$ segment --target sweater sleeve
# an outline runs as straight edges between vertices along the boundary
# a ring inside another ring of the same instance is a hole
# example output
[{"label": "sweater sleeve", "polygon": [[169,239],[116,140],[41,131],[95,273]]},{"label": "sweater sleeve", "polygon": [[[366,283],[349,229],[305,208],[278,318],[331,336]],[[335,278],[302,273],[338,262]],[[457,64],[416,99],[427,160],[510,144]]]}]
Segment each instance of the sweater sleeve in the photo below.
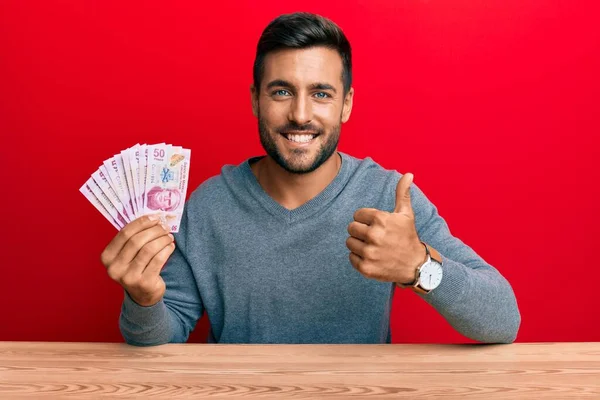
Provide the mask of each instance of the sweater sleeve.
[{"label": "sweater sleeve", "polygon": [[175,234],[176,247],[160,274],[166,285],[166,290],[163,299],[154,305],[147,307],[141,306],[134,302],[126,291],[122,306],[119,324],[122,335],[127,343],[138,346],[150,346],[174,342],[182,343],[187,341],[190,333],[203,313],[203,306],[191,267],[185,256],[186,240],[185,232],[186,218],[185,211],[180,232]]},{"label": "sweater sleeve", "polygon": [[419,240],[426,242],[441,254],[443,265],[443,278],[439,286],[428,294],[417,294],[437,310],[458,332],[471,339],[487,343],[511,343],[515,341],[521,321],[520,314],[515,295],[511,286],[498,270],[486,262],[470,247],[452,235],[446,222],[438,213],[437,209],[417,186],[411,184],[411,198]]}]

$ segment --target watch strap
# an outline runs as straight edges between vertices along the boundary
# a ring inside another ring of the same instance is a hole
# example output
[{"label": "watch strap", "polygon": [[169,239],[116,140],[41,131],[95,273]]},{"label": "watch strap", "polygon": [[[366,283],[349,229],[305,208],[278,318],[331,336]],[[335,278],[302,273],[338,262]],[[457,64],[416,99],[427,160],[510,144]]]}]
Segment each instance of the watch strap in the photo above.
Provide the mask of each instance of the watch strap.
[{"label": "watch strap", "polygon": [[439,252],[433,248],[429,247],[428,245],[423,242],[422,242],[426,249],[428,255],[430,255],[431,259],[439,263],[440,264],[442,264],[442,258]]}]

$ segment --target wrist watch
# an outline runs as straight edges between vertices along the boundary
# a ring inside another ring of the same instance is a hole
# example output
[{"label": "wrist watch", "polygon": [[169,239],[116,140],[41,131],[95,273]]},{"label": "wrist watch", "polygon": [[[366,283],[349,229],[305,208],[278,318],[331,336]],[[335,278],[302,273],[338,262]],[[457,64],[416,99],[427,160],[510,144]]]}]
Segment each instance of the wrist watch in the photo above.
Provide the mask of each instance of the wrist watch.
[{"label": "wrist watch", "polygon": [[417,268],[415,275],[415,279],[413,282],[406,284],[396,284],[401,288],[409,287],[414,291],[422,294],[426,294],[438,287],[441,282],[443,274],[442,261],[442,257],[435,249],[431,248],[425,243],[421,242],[424,246],[426,251],[426,262]]}]

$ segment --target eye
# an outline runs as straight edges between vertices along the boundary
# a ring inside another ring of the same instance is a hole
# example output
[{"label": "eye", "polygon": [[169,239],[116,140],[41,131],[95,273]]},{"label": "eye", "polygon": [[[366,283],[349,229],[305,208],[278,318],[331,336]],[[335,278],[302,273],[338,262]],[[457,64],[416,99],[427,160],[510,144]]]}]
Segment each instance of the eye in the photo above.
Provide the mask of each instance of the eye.
[{"label": "eye", "polygon": [[322,92],[318,92],[313,95],[320,99],[325,99],[331,97],[328,93]]},{"label": "eye", "polygon": [[290,94],[287,90],[281,89],[280,89],[273,92],[273,95],[278,96],[286,96]]}]

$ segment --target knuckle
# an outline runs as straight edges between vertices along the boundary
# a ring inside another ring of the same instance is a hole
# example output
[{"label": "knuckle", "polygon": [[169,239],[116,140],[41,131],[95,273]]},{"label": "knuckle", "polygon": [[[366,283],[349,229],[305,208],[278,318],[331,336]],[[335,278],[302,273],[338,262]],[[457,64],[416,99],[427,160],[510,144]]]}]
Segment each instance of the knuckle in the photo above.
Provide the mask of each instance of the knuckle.
[{"label": "knuckle", "polygon": [[106,250],[101,253],[100,258],[101,263],[106,267],[109,267],[110,263],[110,258]]},{"label": "knuckle", "polygon": [[364,250],[364,254],[366,259],[372,260],[376,260],[378,257],[379,252],[378,251],[375,247],[371,246],[366,246]]},{"label": "knuckle", "polygon": [[373,248],[368,246],[364,248],[363,253],[363,258],[366,259],[372,259],[373,253]]},{"label": "knuckle", "polygon": [[369,242],[377,244],[380,242],[381,236],[378,229],[369,229],[366,234],[366,237]]},{"label": "knuckle", "polygon": [[139,250],[138,255],[143,258],[148,260],[152,258],[156,253],[155,247],[153,243],[149,243],[145,245]]},{"label": "knuckle", "polygon": [[365,277],[369,277],[369,278],[373,276],[373,269],[371,264],[366,262],[365,262],[360,265],[360,271]]},{"label": "knuckle", "polygon": [[142,238],[138,237],[140,236],[135,236],[130,239],[129,240],[129,241],[134,248],[139,249],[143,248],[145,244],[145,243]]},{"label": "knuckle", "polygon": [[114,280],[115,281],[119,281],[120,279],[120,275],[116,268],[112,267],[107,269],[107,273],[110,279]]},{"label": "knuckle", "polygon": [[162,234],[164,234],[165,231],[162,225],[158,224],[154,226],[150,229],[150,231],[154,237]]},{"label": "knuckle", "polygon": [[365,261],[363,260],[357,259],[355,262],[355,267],[362,275],[362,271],[364,267]]},{"label": "knuckle", "polygon": [[378,229],[377,231],[376,229],[376,234],[378,242],[378,244],[381,244],[385,242],[386,233],[385,232],[383,229]]},{"label": "knuckle", "polygon": [[346,246],[349,247],[351,246],[351,237],[348,237],[346,240]]},{"label": "knuckle", "polygon": [[120,279],[120,283],[125,287],[130,288],[135,288],[139,287],[139,279],[136,277],[132,276],[132,274],[126,274]]},{"label": "knuckle", "polygon": [[146,267],[147,263],[146,261],[143,261],[143,255],[138,254],[131,262],[129,266],[131,270],[138,270],[142,269]]},{"label": "knuckle", "polygon": [[149,280],[141,279],[137,281],[136,291],[137,290],[142,293],[150,293],[152,290],[152,288],[148,281]]},{"label": "knuckle", "polygon": [[168,247],[166,252],[165,253],[166,258],[170,257],[170,255],[174,252],[175,248],[175,244],[173,243],[171,243]]},{"label": "knuckle", "polygon": [[128,241],[132,239],[133,233],[131,228],[130,225],[127,225],[120,231],[118,235],[119,235],[126,241]]},{"label": "knuckle", "polygon": [[168,258],[168,255],[164,252],[160,252],[153,258],[152,263],[152,264],[158,268],[160,266],[162,267],[166,262]]},{"label": "knuckle", "polygon": [[159,252],[155,258],[156,258],[158,262],[164,264],[168,259],[174,250],[175,246],[174,245],[170,245],[164,249],[166,250],[164,251]]},{"label": "knuckle", "polygon": [[356,259],[356,255],[354,253],[350,252],[348,256],[349,259],[351,263],[354,267],[357,267],[358,265],[358,260]]},{"label": "knuckle", "polygon": [[167,235],[165,235],[160,238],[160,249],[162,249],[168,245],[172,242],[171,237]]},{"label": "knuckle", "polygon": [[387,221],[388,214],[387,214],[383,212],[378,212],[375,214],[373,219],[376,224],[380,225],[385,226],[385,225]]}]

